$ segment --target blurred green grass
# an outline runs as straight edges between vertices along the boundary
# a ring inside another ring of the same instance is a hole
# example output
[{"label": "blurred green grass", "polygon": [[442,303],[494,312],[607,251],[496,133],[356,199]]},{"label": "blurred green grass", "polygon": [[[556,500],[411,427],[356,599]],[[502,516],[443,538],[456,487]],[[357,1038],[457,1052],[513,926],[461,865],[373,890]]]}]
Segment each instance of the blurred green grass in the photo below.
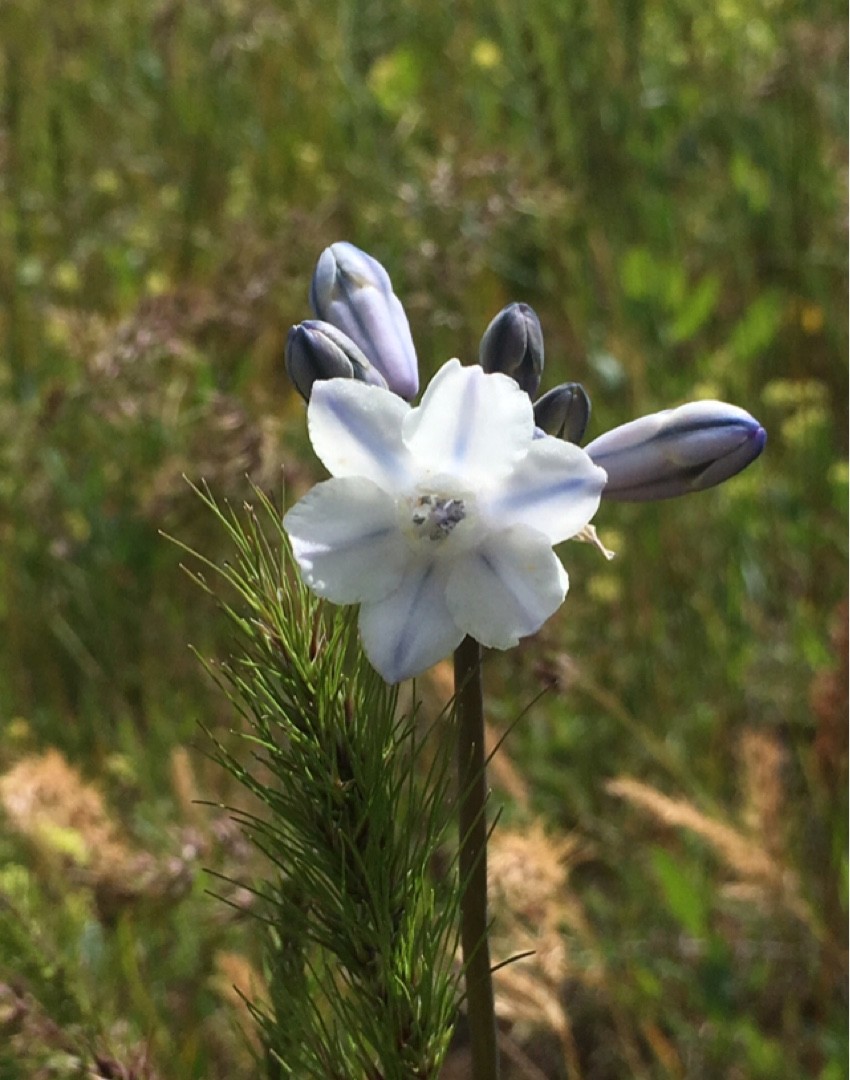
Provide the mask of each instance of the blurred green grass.
[{"label": "blurred green grass", "polygon": [[[282,342],[288,326],[305,315],[309,273],[323,245],[348,238],[382,259],[407,307],[425,376],[452,354],[473,361],[481,332],[502,303],[524,299],[541,314],[547,345],[546,386],[577,378],[593,397],[592,435],[639,414],[697,396],[718,396],[750,408],[770,432],[765,458],[725,488],[661,506],[605,506],[596,523],[619,557],[610,565],[576,544],[562,552],[573,581],[567,605],[536,640],[488,662],[493,722],[506,723],[545,685],[553,688],[508,739],[534,808],[556,830],[578,830],[594,851],[571,880],[595,930],[593,955],[576,951],[568,997],[584,1077],[842,1077],[845,1058],[846,717],[840,691],[844,647],[829,635],[846,623],[847,406],[845,13],[833,1],[731,0],[707,9],[691,0],[533,0],[529,3],[217,0],[213,4],[11,0],[0,9],[0,421],[0,712],[2,769],[53,746],[101,786],[128,838],[162,864],[182,857],[188,882],[100,912],[89,874],[64,881],[63,860],[10,826],[0,836],[0,892],[41,931],[30,963],[18,938],[0,937],[0,982],[33,993],[78,1048],[110,1035],[127,1051],[148,1044],[156,1075],[177,1079],[251,1074],[241,1038],[221,1033],[216,955],[257,956],[250,925],[215,914],[200,863],[224,870],[239,858],[213,840],[222,820],[193,821],[175,774],[174,749],[199,742],[196,726],[233,723],[186,647],[221,655],[223,628],[179,571],[179,556],[160,529],[218,557],[222,541],[182,474],[237,502],[249,493],[246,477],[274,490],[318,476],[303,430],[303,408],[282,375]],[[626,773],[758,838],[769,824],[751,808],[744,741],[756,737],[775,755],[772,855],[793,877],[806,920],[773,895],[729,898],[730,868],[709,844],[642,815],[606,791],[606,780]],[[43,1028],[44,1059],[0,1058],[0,1077],[67,1075]],[[202,797],[224,799],[223,780],[194,753]]]}]

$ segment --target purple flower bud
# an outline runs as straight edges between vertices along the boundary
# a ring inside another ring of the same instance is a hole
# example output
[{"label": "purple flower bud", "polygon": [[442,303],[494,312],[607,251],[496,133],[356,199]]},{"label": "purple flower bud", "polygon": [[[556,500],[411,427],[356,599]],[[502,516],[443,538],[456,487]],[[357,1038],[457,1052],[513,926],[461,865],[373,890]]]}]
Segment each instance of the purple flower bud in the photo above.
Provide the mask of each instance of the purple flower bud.
[{"label": "purple flower bud", "polygon": [[313,275],[310,293],[310,302],[316,315],[341,330],[361,349],[384,378],[389,389],[405,399],[412,399],[418,391],[418,371],[416,354],[404,309],[393,291],[389,276],[381,264],[371,256],[347,242],[336,242],[322,252]]},{"label": "purple flower bud", "polygon": [[314,381],[335,378],[350,378],[386,388],[386,382],[354,342],[334,326],[319,320],[308,320],[290,328],[285,347],[285,362],[287,373],[300,394],[308,401]]},{"label": "purple flower bud", "polygon": [[661,500],[710,488],[734,476],[758,457],[765,446],[766,433],[759,423],[742,408],[715,401],[699,401],[646,416],[616,428],[591,442],[585,449],[594,462],[606,470],[609,478],[602,497],[617,501],[640,501]]},{"label": "purple flower bud", "polygon": [[537,315],[529,305],[522,303],[512,303],[501,310],[491,322],[482,336],[479,351],[479,363],[487,373],[499,372],[511,376],[531,398],[537,393],[544,365],[544,349],[542,329]]},{"label": "purple flower bud", "polygon": [[580,383],[565,383],[547,392],[534,405],[534,418],[536,426],[547,434],[575,444],[580,443],[586,429],[591,410],[590,400]]}]

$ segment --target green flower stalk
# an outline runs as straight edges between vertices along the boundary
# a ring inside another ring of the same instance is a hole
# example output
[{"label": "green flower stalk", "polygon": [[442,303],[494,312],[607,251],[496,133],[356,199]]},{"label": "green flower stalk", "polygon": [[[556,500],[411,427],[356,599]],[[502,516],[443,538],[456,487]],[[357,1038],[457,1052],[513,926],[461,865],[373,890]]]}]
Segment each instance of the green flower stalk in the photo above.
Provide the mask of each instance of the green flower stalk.
[{"label": "green flower stalk", "polygon": [[459,866],[463,890],[461,908],[461,938],[464,958],[467,1007],[471,1043],[472,1080],[498,1080],[499,1063],[494,996],[488,935],[487,892],[487,847],[488,829],[486,813],[487,789],[481,660],[481,645],[468,636],[454,652],[454,666],[456,694],[459,825]]}]

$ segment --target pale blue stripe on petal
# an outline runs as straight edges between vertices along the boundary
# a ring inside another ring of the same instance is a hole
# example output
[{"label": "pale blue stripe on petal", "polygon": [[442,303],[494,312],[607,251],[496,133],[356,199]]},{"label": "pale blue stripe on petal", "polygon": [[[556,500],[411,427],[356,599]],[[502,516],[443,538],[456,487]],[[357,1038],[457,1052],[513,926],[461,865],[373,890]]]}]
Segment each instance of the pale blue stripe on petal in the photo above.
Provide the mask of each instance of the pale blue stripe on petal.
[{"label": "pale blue stripe on petal", "polygon": [[542,624],[563,602],[568,586],[567,576],[545,537],[535,530],[519,526],[500,534],[493,534],[482,546],[459,559],[453,566],[448,580],[447,603],[456,623],[466,632],[487,646],[503,649],[516,645],[520,638],[536,632]]},{"label": "pale blue stripe on petal", "polygon": [[283,523],[305,580],[316,593],[337,603],[346,604],[379,599],[398,587],[410,558],[410,550],[397,525],[394,501],[370,480],[349,477],[332,479],[316,486],[284,516]]},{"label": "pale blue stripe on petal", "polygon": [[515,525],[524,525],[542,532],[553,545],[575,535],[591,520],[597,510],[606,478],[604,470],[595,465],[579,447],[547,436],[533,442],[525,459],[491,494],[484,497],[481,506],[492,527],[506,528]]},{"label": "pale blue stripe on petal", "polygon": [[530,401],[513,380],[501,374],[485,374],[479,366],[462,367],[457,360],[451,360],[439,371],[426,390],[419,407],[413,411],[403,424],[404,439],[421,468],[435,475],[447,474],[471,486],[494,483],[507,474],[523,456],[533,437],[533,413]]},{"label": "pale blue stripe on petal", "polygon": [[394,491],[409,484],[412,474],[412,459],[401,438],[402,423],[411,408],[395,394],[382,388],[348,380],[335,379],[315,384],[308,409],[309,434],[315,451],[332,475],[339,477],[361,476],[370,479],[388,491]]},{"label": "pale blue stripe on petal", "polygon": [[376,670],[391,684],[421,673],[451,653],[465,636],[452,618],[447,606],[445,582],[437,562],[421,562],[410,566],[397,590],[377,603],[364,604],[361,610],[359,626],[364,650]]}]

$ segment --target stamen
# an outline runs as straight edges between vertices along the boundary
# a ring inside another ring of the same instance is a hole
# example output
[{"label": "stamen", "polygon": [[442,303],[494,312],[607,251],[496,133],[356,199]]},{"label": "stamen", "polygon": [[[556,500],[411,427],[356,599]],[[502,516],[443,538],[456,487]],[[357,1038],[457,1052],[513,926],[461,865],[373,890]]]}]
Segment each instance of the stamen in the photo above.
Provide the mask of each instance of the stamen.
[{"label": "stamen", "polygon": [[602,542],[598,536],[595,527],[589,523],[579,532],[572,539],[591,544],[597,548],[608,561],[615,559],[616,553],[607,548]]},{"label": "stamen", "polygon": [[435,495],[423,495],[416,500],[416,508],[411,516],[411,521],[420,534],[434,541],[443,539],[449,535],[458,523],[466,517],[464,499],[452,497],[443,498]]}]

